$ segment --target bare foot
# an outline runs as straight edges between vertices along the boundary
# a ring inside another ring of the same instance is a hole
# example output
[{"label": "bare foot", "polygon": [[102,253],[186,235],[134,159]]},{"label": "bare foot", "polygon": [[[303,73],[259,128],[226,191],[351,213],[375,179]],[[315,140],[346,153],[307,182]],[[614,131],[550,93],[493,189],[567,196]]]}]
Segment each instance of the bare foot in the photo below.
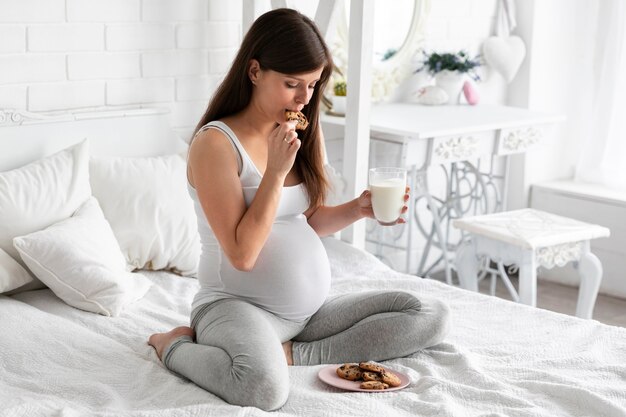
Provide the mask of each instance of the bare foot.
[{"label": "bare foot", "polygon": [[175,328],[168,332],[164,333],[157,333],[150,336],[148,340],[148,344],[152,346],[156,351],[158,357],[162,360],[162,355],[163,351],[173,340],[182,336],[191,336],[193,339],[195,336],[194,330],[189,327],[185,326],[181,326]]},{"label": "bare foot", "polygon": [[292,341],[288,341],[282,344],[288,366],[293,366],[292,346],[293,342]]}]

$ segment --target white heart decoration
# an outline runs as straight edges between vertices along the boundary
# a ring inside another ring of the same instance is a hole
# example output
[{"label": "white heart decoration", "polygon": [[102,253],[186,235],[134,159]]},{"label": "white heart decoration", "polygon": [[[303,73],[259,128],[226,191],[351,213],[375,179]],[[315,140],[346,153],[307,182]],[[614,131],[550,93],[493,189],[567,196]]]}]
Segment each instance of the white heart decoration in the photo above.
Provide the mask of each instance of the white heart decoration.
[{"label": "white heart decoration", "polygon": [[507,82],[511,82],[519,69],[524,59],[526,52],[525,44],[521,38],[517,36],[500,37],[494,36],[486,39],[483,43],[483,55],[488,65],[502,75]]}]

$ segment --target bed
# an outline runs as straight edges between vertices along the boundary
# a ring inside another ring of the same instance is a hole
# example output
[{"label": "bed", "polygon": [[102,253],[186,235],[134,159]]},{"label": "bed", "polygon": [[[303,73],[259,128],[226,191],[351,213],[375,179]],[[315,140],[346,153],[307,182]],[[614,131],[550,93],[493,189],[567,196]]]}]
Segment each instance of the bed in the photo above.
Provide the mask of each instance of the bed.
[{"label": "bed", "polygon": [[[626,416],[626,330],[501,300],[392,270],[371,255],[334,238],[323,239],[332,264],[332,294],[379,289],[400,289],[447,302],[451,310],[451,330],[443,343],[410,356],[386,362],[386,366],[409,375],[412,384],[400,391],[385,393],[358,393],[341,391],[320,381],[316,375],[324,366],[290,368],[291,393],[288,402],[272,415],[282,416]],[[199,287],[191,269],[183,266],[186,260],[163,245],[144,259],[146,267],[128,274],[146,284],[137,300],[129,300],[118,310],[87,311],[69,304],[72,297],[54,285],[0,294],[0,416],[258,416],[269,414],[258,409],[232,406],[164,368],[146,341],[150,334],[188,323],[191,299]],[[0,109],[0,198],[1,202],[3,174],[89,138],[91,159],[121,156],[139,158],[155,158],[184,151],[184,147],[167,126],[167,113],[145,109],[100,113],[63,115],[26,121],[24,114]],[[129,206],[115,207],[100,194],[100,204],[123,252],[149,225],[133,231],[133,239],[125,240],[119,227],[135,228],[123,219],[108,216],[116,209],[127,210]],[[169,241],[194,239],[169,232]],[[126,172],[117,165],[102,178]],[[114,200],[122,199],[126,184],[117,189]],[[95,195],[99,186],[92,183],[92,191]],[[181,229],[192,223],[172,225]]]}]

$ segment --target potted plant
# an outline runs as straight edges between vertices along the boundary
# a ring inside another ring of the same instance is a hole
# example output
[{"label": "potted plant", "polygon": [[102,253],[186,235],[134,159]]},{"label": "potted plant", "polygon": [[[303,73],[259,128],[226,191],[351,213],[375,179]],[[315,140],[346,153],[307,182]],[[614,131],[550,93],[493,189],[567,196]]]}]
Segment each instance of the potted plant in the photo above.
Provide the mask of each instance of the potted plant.
[{"label": "potted plant", "polygon": [[466,76],[468,76],[474,80],[479,82],[480,78],[475,69],[481,66],[480,56],[471,58],[467,52],[462,50],[456,53],[429,53],[422,51],[424,56],[423,65],[414,72],[425,71],[434,76],[436,85],[447,92],[449,99],[448,104],[457,104]]},{"label": "potted plant", "polygon": [[335,82],[333,85],[332,110],[336,113],[339,114],[345,114],[346,110],[346,105],[347,85],[346,81],[342,79]]}]

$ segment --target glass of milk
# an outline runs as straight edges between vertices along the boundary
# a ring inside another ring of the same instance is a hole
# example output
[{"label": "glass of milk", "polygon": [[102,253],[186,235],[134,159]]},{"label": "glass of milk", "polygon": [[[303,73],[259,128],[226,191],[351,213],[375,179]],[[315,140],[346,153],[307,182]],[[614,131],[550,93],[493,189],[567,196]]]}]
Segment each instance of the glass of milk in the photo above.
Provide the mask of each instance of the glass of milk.
[{"label": "glass of milk", "polygon": [[404,197],[406,189],[407,175],[406,169],[401,168],[383,167],[378,168],[371,168],[369,171],[369,184],[372,206],[375,218],[382,225],[394,225],[400,217],[402,208],[405,204]]}]

